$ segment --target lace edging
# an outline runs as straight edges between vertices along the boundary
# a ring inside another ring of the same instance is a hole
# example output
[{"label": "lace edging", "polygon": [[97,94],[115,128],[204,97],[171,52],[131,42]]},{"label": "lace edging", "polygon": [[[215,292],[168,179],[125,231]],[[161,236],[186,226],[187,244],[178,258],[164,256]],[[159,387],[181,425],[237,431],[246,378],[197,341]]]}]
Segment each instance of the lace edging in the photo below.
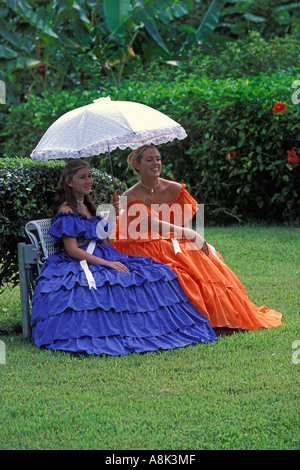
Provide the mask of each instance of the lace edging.
[{"label": "lace edging", "polygon": [[138,132],[133,135],[131,134],[123,137],[121,143],[119,137],[106,141],[99,141],[79,150],[65,148],[55,149],[56,148],[43,149],[43,143],[41,140],[40,142],[30,155],[32,159],[39,159],[43,161],[50,159],[69,158],[82,158],[102,154],[117,149],[124,150],[127,148],[135,149],[144,144],[152,144],[157,145],[169,142],[171,142],[176,139],[183,140],[187,135],[182,126],[178,125],[170,128],[155,131],[153,136],[153,131],[145,132]]}]

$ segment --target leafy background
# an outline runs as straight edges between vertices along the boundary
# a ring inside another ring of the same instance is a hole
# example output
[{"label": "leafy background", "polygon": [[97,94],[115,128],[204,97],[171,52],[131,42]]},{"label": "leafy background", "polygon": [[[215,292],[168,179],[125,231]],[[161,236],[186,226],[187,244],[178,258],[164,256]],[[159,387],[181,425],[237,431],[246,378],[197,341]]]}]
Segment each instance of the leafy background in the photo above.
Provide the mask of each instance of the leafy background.
[{"label": "leafy background", "polygon": [[[102,94],[117,100],[137,101],[158,109],[182,124],[188,135],[187,139],[160,146],[164,164],[163,177],[184,182],[197,200],[205,205],[205,225],[216,225],[260,221],[298,226],[300,217],[299,194],[299,161],[288,162],[288,151],[300,156],[299,95],[299,22],[300,2],[272,0],[241,1],[118,0],[54,0],[47,2],[40,0],[0,0],[0,79],[6,84],[6,103],[0,106],[0,152],[1,169],[0,190],[4,201],[0,214],[0,233],[3,241],[10,240],[12,252],[21,236],[23,222],[39,213],[43,213],[48,202],[47,197],[54,189],[48,171],[56,171],[60,164],[34,164],[27,160],[32,150],[51,123],[68,110],[87,104]],[[129,152],[114,151],[112,155],[114,172],[120,188],[135,182],[134,175],[127,171],[126,157]],[[89,159],[103,184],[104,198],[108,198],[111,185],[109,181],[110,168],[107,154]],[[279,114],[272,111],[277,102],[285,103],[286,109]],[[2,279],[10,279],[17,266],[13,260],[14,268],[2,273]],[[14,227],[14,209],[18,212],[20,226]],[[39,192],[45,192],[45,203],[41,204]],[[40,212],[35,212],[34,204],[39,206]],[[37,181],[37,176],[43,183],[40,187]]]},{"label": "leafy background", "polygon": [[[299,335],[299,305],[297,294],[299,243],[298,215],[299,162],[288,162],[286,150],[293,148],[299,154],[299,102],[292,103],[293,83],[299,79],[299,2],[272,0],[209,1],[81,0],[0,0],[0,79],[6,83],[6,104],[0,105],[0,236],[0,264],[12,254],[4,250],[6,245],[15,253],[13,246],[22,235],[25,220],[48,207],[62,162],[32,162],[27,156],[48,125],[66,110],[89,102],[102,92],[116,99],[134,99],[157,107],[183,123],[189,134],[188,140],[162,146],[165,174],[169,178],[182,178],[207,206],[206,220],[211,224],[242,223],[251,217],[259,223],[206,228],[207,239],[218,248],[246,288],[249,296],[257,305],[266,303],[284,313],[282,327],[222,337],[217,343],[174,350],[122,357],[95,357],[77,356],[38,349],[19,335],[21,314],[19,290],[8,287],[0,297],[0,334],[5,329],[7,364],[2,366],[1,397],[3,424],[0,433],[0,447],[4,449],[203,449],[299,449],[297,364],[292,360]],[[106,195],[111,191],[111,178],[101,172],[108,167],[107,156],[92,158],[98,180]],[[115,174],[131,185],[135,178],[127,171],[123,153],[113,152]],[[278,114],[273,112],[273,105],[285,101],[287,109]],[[265,222],[272,219],[282,226],[265,227]],[[15,272],[6,265],[6,282]]]}]

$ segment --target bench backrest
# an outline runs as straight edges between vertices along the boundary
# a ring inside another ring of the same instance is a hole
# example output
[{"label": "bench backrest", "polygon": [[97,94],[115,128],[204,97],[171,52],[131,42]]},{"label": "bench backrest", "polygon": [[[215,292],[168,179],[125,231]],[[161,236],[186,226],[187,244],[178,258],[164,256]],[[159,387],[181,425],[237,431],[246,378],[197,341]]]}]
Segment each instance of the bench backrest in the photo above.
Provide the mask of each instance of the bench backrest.
[{"label": "bench backrest", "polygon": [[[28,222],[25,226],[25,231],[30,241],[30,245],[23,242],[18,242],[18,257],[19,265],[20,287],[22,318],[22,328],[23,336],[29,339],[31,336],[30,313],[30,300],[35,287],[37,274],[40,274],[46,258],[56,251],[52,236],[48,234],[52,221],[51,217],[46,219],[41,219]],[[109,213],[107,210],[103,211],[102,210],[98,212],[104,219],[108,219]]]},{"label": "bench backrest", "polygon": [[[25,231],[31,243],[32,243],[37,254],[37,261],[39,272],[44,263],[45,259],[57,250],[54,245],[53,238],[49,233],[48,234],[52,221],[51,218],[35,220],[28,222],[25,226]],[[109,215],[109,211],[102,211],[98,213],[105,219],[107,219]]]},{"label": "bench backrest", "polygon": [[25,231],[29,238],[31,242],[34,246],[38,252],[41,251],[44,259],[45,259],[55,251],[55,249],[52,236],[48,232],[50,228],[51,224],[51,219],[49,218],[47,219],[42,219],[28,222],[25,226]]}]

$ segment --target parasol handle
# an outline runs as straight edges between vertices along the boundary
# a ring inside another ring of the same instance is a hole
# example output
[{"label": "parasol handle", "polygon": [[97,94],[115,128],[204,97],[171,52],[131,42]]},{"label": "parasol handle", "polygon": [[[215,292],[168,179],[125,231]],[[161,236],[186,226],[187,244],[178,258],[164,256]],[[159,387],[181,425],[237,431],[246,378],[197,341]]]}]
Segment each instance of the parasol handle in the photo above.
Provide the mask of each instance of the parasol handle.
[{"label": "parasol handle", "polygon": [[[113,203],[117,202],[118,200],[118,195],[116,191],[114,191],[112,196],[113,198]],[[117,208],[116,211],[116,216],[119,216],[119,208]]]},{"label": "parasol handle", "polygon": [[115,191],[114,176],[113,171],[113,167],[112,160],[109,147],[108,145],[108,152],[110,164],[111,173],[113,188],[114,193]]}]

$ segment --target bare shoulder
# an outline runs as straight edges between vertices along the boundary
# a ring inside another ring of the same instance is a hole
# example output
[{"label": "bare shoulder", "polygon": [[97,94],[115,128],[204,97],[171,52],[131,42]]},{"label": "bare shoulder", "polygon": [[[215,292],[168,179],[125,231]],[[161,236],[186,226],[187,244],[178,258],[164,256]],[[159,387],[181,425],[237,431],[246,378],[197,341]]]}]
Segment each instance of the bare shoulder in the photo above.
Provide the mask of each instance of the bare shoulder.
[{"label": "bare shoulder", "polygon": [[160,178],[162,184],[163,184],[170,189],[176,190],[179,191],[182,187],[181,183],[175,182],[177,181],[172,181]]},{"label": "bare shoulder", "polygon": [[126,197],[127,198],[127,202],[131,202],[130,201],[135,199],[139,197],[138,184],[138,183],[131,187],[122,194],[122,197]]},{"label": "bare shoulder", "polygon": [[65,212],[65,213],[69,212],[73,212],[73,211],[70,206],[66,203],[64,203],[59,207],[58,212]]},{"label": "bare shoulder", "polygon": [[171,199],[177,195],[182,188],[182,186],[180,183],[173,181],[166,180],[161,178],[160,180],[161,182],[161,187],[163,191],[167,192]]}]

